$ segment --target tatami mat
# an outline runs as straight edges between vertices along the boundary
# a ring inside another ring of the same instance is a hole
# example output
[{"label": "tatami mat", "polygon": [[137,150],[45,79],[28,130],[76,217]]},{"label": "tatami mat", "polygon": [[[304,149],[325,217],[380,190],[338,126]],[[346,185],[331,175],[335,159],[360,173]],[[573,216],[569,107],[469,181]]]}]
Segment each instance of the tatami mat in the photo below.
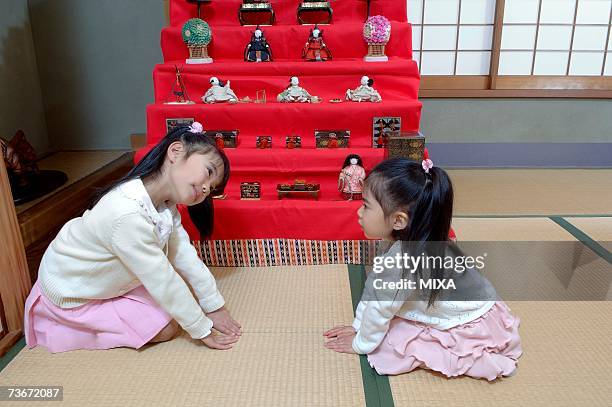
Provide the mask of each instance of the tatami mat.
[{"label": "tatami mat", "polygon": [[335,325],[353,320],[347,265],[328,265],[313,267],[293,267],[289,266],[261,268],[215,268],[216,281],[227,302],[233,316],[240,321],[245,332],[305,332],[322,334],[323,330]]},{"label": "tatami mat", "polygon": [[612,217],[577,218],[564,218],[569,222],[585,233],[591,238],[599,243],[609,251],[612,252]]},{"label": "tatami mat", "polygon": [[213,351],[183,336],[166,343],[149,346],[140,351],[117,349],[106,351],[78,351],[52,355],[42,349],[24,350],[0,373],[0,384],[64,385],[64,406],[96,405],[163,406],[328,406],[357,406],[365,404],[359,361],[355,356],[337,354],[323,347],[322,330],[338,323],[351,323],[352,309],[347,266],[328,266],[227,269],[214,269],[217,280],[233,314],[244,326],[244,335],[231,351]]},{"label": "tatami mat", "polygon": [[[64,387],[64,405],[69,406],[204,406],[363,406],[366,400],[359,360],[356,356],[336,353],[323,348],[322,330],[336,325],[351,323],[353,316],[348,271],[345,265],[250,268],[212,268],[232,315],[243,324],[243,337],[231,351],[213,351],[183,335],[169,342],[148,346],[140,350],[78,351],[52,355],[42,348],[22,350],[0,374],[0,385],[60,385]],[[488,276],[522,322],[520,330],[524,352],[516,375],[493,383],[469,378],[448,379],[438,374],[422,370],[389,378],[394,402],[396,406],[576,406],[608,406],[612,397],[612,365],[608,362],[612,348],[612,301],[571,301],[576,298],[612,299],[612,269],[608,263],[561,226],[548,218],[454,218],[453,225],[460,241],[565,242],[545,252],[536,247],[529,257],[542,259],[546,267],[531,270],[520,257],[501,265],[494,274]],[[595,240],[610,240],[610,218],[567,218],[571,223]],[[566,301],[536,301],[530,299],[562,298]],[[35,405],[59,405],[55,402],[39,402]],[[26,404],[2,402],[6,406]],[[511,301],[518,298],[531,301]]]},{"label": "tatami mat", "polygon": [[[612,282],[612,266],[562,227],[548,218],[455,218],[453,223],[459,242],[474,241],[487,252],[485,275],[494,285],[502,298],[517,300],[603,300],[607,298]],[[483,253],[469,253],[477,256]],[[516,243],[523,241],[527,243]]]},{"label": "tatami mat", "polygon": [[423,370],[389,378],[396,406],[429,407],[463,406],[467,407],[490,406],[544,406],[609,406],[612,399],[612,366],[609,362],[609,356],[612,349],[612,302],[517,302],[509,304],[513,312],[521,318],[520,331],[524,354],[519,360],[519,367],[516,375],[493,383],[464,377],[451,379]]},{"label": "tatami mat", "polygon": [[459,241],[572,241],[576,239],[570,233],[548,218],[454,218],[452,224]]},{"label": "tatami mat", "polygon": [[533,215],[608,214],[612,213],[612,169],[480,169],[476,170],[449,170],[455,193],[455,215]]},{"label": "tatami mat", "polygon": [[[609,263],[576,240],[570,233],[548,218],[454,218],[453,225],[460,240],[481,241],[515,241],[576,242],[572,250],[543,253],[539,256],[549,267],[539,268],[537,274],[522,265],[527,259],[517,258],[503,266],[498,267],[495,276],[488,275],[503,298],[566,298],[566,301],[510,301],[509,305],[522,320],[520,330],[524,353],[520,360],[517,375],[493,383],[464,377],[448,379],[438,374],[423,370],[389,378],[394,400],[396,406],[513,406],[576,406],[581,405],[608,406],[612,397],[612,369],[608,356],[612,350],[612,301],[579,302],[569,299],[587,296],[603,300],[612,300],[612,269]],[[607,236],[608,217],[601,222],[592,219],[572,218],[571,222],[595,239]],[[520,292],[504,289],[518,286]],[[564,242],[559,248],[569,247]],[[538,257],[536,252],[529,256]]]}]

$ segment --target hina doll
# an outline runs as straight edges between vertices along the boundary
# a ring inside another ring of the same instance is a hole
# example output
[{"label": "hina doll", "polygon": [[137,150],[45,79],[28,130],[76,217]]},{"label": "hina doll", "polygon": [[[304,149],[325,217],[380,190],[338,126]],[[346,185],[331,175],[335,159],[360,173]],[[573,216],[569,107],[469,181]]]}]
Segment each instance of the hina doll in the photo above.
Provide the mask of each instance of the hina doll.
[{"label": "hina doll", "polygon": [[299,79],[293,75],[290,80],[290,84],[284,91],[280,93],[277,97],[278,102],[289,103],[297,102],[298,103],[310,103],[319,101],[319,97],[310,95],[305,89],[299,86]]},{"label": "hina doll", "polygon": [[230,87],[230,82],[229,80],[224,84],[221,83],[217,77],[211,77],[210,82],[211,86],[202,98],[203,103],[212,103],[231,102],[235,103],[238,102],[238,98]]},{"label": "hina doll", "polygon": [[303,49],[302,54],[302,58],[308,61],[325,61],[332,58],[331,52],[324,42],[323,38],[323,34],[316,24],[314,28],[311,31],[308,40]]},{"label": "hina doll", "polygon": [[350,100],[356,102],[381,102],[382,99],[379,93],[372,86],[374,81],[367,76],[363,76],[358,87],[353,90],[350,89],[346,91],[345,98],[346,100]]},{"label": "hina doll", "polygon": [[268,62],[272,61],[272,52],[270,47],[266,40],[265,36],[263,32],[258,25],[253,33],[250,41],[245,48],[244,55],[244,60],[250,62]]},{"label": "hina doll", "polygon": [[366,175],[360,155],[350,154],[346,158],[339,176],[338,184],[338,188],[345,200],[361,199],[363,190],[364,182]]}]

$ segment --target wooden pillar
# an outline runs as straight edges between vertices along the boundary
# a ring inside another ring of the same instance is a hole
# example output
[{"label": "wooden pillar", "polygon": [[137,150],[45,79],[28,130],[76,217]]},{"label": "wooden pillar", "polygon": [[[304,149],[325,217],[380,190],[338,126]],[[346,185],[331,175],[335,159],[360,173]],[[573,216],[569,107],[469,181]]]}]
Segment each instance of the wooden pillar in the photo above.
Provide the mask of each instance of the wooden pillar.
[{"label": "wooden pillar", "polygon": [[170,24],[170,9],[169,0],[164,0],[164,13],[166,22],[166,26]]},{"label": "wooden pillar", "polygon": [[23,327],[24,304],[32,285],[30,280],[25,252],[9,182],[4,160],[0,157],[0,235],[3,241],[0,245],[0,295],[2,303],[4,316],[3,320],[6,324],[3,329],[9,329],[0,341],[0,354],[4,353],[21,335]]}]

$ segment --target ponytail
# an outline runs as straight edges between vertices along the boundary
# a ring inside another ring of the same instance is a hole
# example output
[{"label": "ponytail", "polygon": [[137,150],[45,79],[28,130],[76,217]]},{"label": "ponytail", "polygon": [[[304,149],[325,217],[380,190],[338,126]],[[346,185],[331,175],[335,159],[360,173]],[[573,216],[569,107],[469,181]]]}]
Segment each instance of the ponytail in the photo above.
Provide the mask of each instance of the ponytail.
[{"label": "ponytail", "polygon": [[[451,180],[443,169],[436,167],[430,167],[426,173],[421,164],[404,158],[396,158],[384,161],[375,167],[366,179],[366,187],[380,204],[386,217],[391,216],[396,210],[405,211],[409,219],[409,224],[405,229],[392,231],[392,238],[402,241],[402,252],[418,255],[426,251],[428,255],[444,257],[445,243],[448,239],[452,219],[453,201],[453,190]],[[430,279],[439,279],[443,277],[444,268],[435,266],[431,271]],[[439,289],[431,289],[428,303],[431,307],[439,293]],[[418,269],[417,277],[422,278],[422,269]],[[427,244],[432,241],[436,244]]]}]

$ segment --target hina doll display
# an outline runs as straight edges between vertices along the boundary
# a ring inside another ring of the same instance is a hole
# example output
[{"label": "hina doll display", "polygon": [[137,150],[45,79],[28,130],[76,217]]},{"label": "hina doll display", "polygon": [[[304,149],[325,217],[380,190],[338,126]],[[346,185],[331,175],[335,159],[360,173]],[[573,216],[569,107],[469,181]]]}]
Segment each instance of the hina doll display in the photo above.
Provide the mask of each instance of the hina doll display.
[{"label": "hina doll display", "polygon": [[316,24],[315,26],[311,31],[308,40],[303,49],[302,54],[302,58],[308,61],[325,61],[332,58],[331,52],[324,42],[323,37],[323,33]]}]

